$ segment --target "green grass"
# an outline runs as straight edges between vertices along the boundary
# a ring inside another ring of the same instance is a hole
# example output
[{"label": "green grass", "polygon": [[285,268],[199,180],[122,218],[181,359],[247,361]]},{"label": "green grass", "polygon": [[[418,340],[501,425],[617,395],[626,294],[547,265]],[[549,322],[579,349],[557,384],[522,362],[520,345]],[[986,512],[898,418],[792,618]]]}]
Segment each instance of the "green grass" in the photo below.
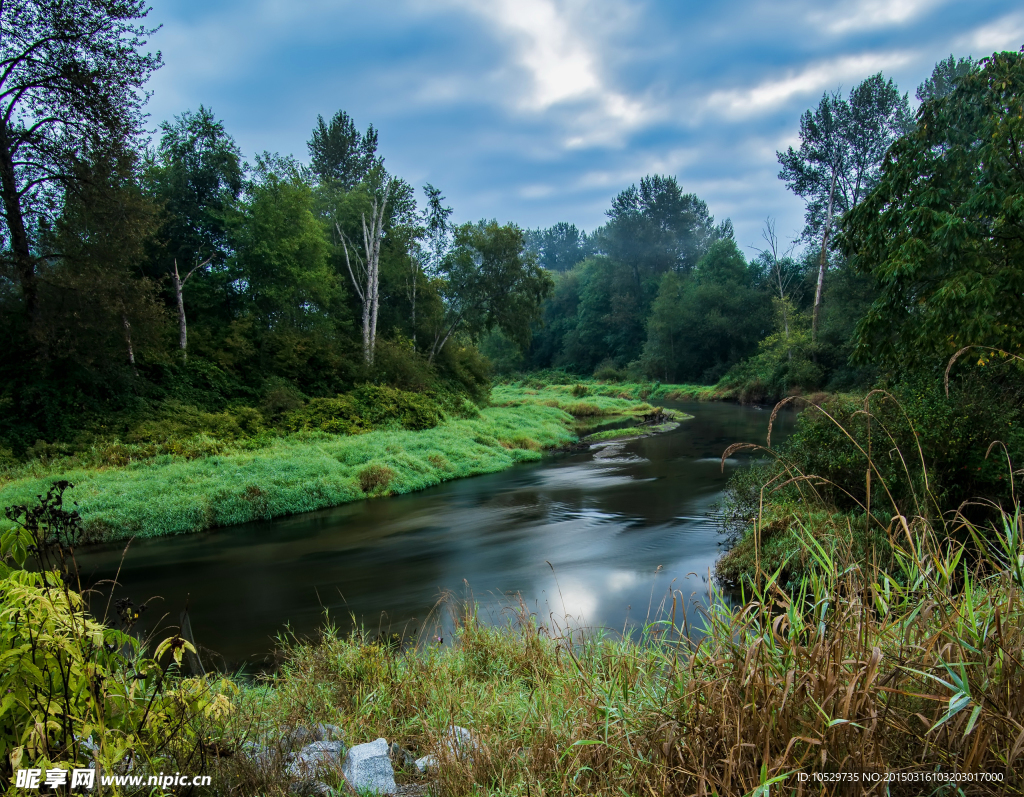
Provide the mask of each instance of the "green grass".
[{"label": "green grass", "polygon": [[618,399],[628,401],[644,400],[697,401],[733,400],[737,398],[736,392],[730,389],[712,385],[663,384],[659,382],[619,382],[603,381],[591,378],[575,378],[571,384],[555,385],[538,378],[527,377],[494,388],[495,393],[503,389],[527,392],[534,391],[548,398],[563,399],[567,396],[574,400],[581,400],[600,405],[604,399]]},{"label": "green grass", "polygon": [[348,436],[313,430],[264,439],[254,451],[227,442],[203,457],[164,455],[119,467],[87,467],[40,463],[24,466],[0,487],[0,506],[29,503],[56,479],[66,479],[76,486],[67,494],[82,515],[88,540],[111,540],[179,534],[320,509],[366,498],[413,492],[457,478],[500,471],[520,462],[540,459],[542,451],[574,441],[574,415],[587,417],[651,411],[649,404],[618,398],[599,397],[583,401],[555,389],[536,392],[507,387],[496,388],[492,406],[481,410],[477,418],[447,420],[436,427],[421,431],[377,431]]}]

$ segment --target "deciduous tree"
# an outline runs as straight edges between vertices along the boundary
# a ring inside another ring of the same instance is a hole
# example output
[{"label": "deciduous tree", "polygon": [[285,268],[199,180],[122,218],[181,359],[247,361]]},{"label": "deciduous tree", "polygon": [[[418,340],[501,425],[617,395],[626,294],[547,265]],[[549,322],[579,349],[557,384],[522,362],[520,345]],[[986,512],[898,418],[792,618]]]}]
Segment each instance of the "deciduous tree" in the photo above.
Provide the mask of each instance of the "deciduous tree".
[{"label": "deciduous tree", "polygon": [[129,145],[141,128],[145,81],[160,64],[160,55],[143,52],[150,30],[141,24],[149,10],[143,0],[4,0],[0,5],[0,211],[6,265],[12,269],[26,311],[33,324],[38,311],[38,266],[50,254],[41,250],[40,232],[53,222],[62,205],[62,194],[78,187],[83,172],[74,167],[81,160],[97,160]]},{"label": "deciduous tree", "polygon": [[982,61],[981,68],[964,75],[950,94],[922,104],[914,131],[897,142],[887,156],[878,187],[845,219],[842,246],[857,268],[873,276],[879,293],[857,329],[857,356],[890,366],[928,363],[940,365],[959,348],[971,345],[993,346],[1019,355],[1024,349],[1024,167],[1024,54],[1000,53]]}]

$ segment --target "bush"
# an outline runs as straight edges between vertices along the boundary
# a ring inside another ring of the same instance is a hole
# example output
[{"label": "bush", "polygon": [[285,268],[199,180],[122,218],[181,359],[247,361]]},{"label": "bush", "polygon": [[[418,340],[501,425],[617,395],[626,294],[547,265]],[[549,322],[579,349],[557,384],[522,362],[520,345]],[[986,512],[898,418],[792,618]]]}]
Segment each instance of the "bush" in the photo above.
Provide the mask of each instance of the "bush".
[{"label": "bush", "polygon": [[610,360],[606,360],[599,364],[596,368],[593,375],[596,380],[604,382],[620,382],[624,381],[626,377],[622,370],[616,367],[614,361]]},{"label": "bush", "polygon": [[291,431],[310,430],[317,430],[335,434],[356,434],[370,430],[370,425],[360,416],[358,406],[351,395],[343,395],[335,398],[313,398],[304,406],[290,413],[285,422],[286,428]]},{"label": "bush", "polygon": [[389,467],[374,463],[359,472],[359,482],[363,493],[379,495],[385,493],[397,474]]},{"label": "bush", "polygon": [[427,394],[403,391],[393,387],[374,385],[365,385],[354,390],[352,395],[360,415],[372,428],[383,428],[396,424],[406,429],[417,431],[435,427],[441,422],[443,415],[435,400]]},{"label": "bush", "polygon": [[[80,516],[63,508],[63,493],[72,485],[57,481],[37,504],[7,507],[6,517],[17,525],[0,535],[0,651],[4,651],[4,665],[0,670],[0,692],[5,696],[0,714],[0,788],[10,784],[15,769],[85,766],[95,759],[105,772],[124,773],[128,766],[142,766],[151,773],[184,769],[187,761],[195,770],[213,733],[223,730],[215,721],[230,715],[232,686],[225,680],[216,685],[203,679],[183,679],[179,672],[184,654],[196,652],[190,643],[177,634],[161,642],[151,656],[131,632],[146,606],[136,607],[128,600],[117,601],[119,630],[91,616],[83,596],[71,586],[79,582],[72,551],[83,535]],[[23,569],[29,554],[35,559],[32,570]]]}]

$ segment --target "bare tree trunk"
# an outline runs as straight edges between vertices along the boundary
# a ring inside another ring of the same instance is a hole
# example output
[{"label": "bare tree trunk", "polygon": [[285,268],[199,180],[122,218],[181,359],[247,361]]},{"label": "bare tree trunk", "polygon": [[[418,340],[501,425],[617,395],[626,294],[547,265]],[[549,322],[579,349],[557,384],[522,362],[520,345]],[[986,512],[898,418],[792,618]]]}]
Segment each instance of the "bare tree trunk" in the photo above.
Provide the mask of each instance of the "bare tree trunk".
[{"label": "bare tree trunk", "polygon": [[31,325],[35,325],[38,308],[38,283],[35,268],[35,260],[32,256],[18,189],[14,163],[14,155],[11,151],[6,122],[0,118],[0,191],[2,195],[7,223],[11,238],[10,246],[14,255],[15,265],[25,302],[25,309]]},{"label": "bare tree trunk", "polygon": [[362,218],[362,226],[364,249],[366,255],[365,272],[360,268],[360,277],[365,279],[365,286],[361,286],[352,267],[349,255],[347,239],[336,222],[335,227],[341,237],[345,253],[346,264],[355,288],[362,304],[362,335],[364,360],[367,365],[373,365],[379,304],[379,263],[382,234],[388,196],[393,183],[389,179],[385,186],[381,204],[373,200],[369,227],[364,214]]},{"label": "bare tree trunk", "polygon": [[821,252],[819,263],[819,267],[812,319],[812,345],[816,344],[823,290],[824,279],[827,262],[827,248],[833,211],[834,193],[838,174],[837,170],[833,170],[832,180],[831,184]]},{"label": "bare tree trunk", "polygon": [[179,275],[177,264],[175,259],[175,264],[173,278],[177,304],[179,325],[179,348],[183,352],[185,357],[187,357],[187,326],[182,291],[183,283]]},{"label": "bare tree trunk", "polygon": [[136,363],[131,335],[131,327],[126,314],[122,309],[122,319],[126,343],[129,362],[133,371],[137,374]]},{"label": "bare tree trunk", "polygon": [[175,258],[173,277],[178,311],[179,323],[179,346],[182,353],[183,359],[187,360],[187,326],[183,298],[183,286],[188,279],[195,271],[211,262],[212,257],[198,264],[186,274],[184,278],[180,277],[176,260]]}]

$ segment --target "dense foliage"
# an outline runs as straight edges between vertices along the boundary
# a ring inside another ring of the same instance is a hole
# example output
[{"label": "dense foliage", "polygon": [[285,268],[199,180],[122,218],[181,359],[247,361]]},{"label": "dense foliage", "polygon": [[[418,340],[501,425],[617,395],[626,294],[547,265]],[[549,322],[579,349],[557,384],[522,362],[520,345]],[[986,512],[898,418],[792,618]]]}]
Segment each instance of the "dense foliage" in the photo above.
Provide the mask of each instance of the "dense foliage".
[{"label": "dense foliage", "polygon": [[923,103],[914,132],[898,141],[888,155],[879,186],[847,220],[844,248],[859,268],[874,278],[879,294],[858,327],[858,353],[897,368],[918,364],[941,365],[961,347],[976,345],[992,347],[1017,355],[1024,349],[1024,166],[1021,161],[1021,142],[1024,137],[1024,54],[1000,53],[960,77],[953,92]]}]

